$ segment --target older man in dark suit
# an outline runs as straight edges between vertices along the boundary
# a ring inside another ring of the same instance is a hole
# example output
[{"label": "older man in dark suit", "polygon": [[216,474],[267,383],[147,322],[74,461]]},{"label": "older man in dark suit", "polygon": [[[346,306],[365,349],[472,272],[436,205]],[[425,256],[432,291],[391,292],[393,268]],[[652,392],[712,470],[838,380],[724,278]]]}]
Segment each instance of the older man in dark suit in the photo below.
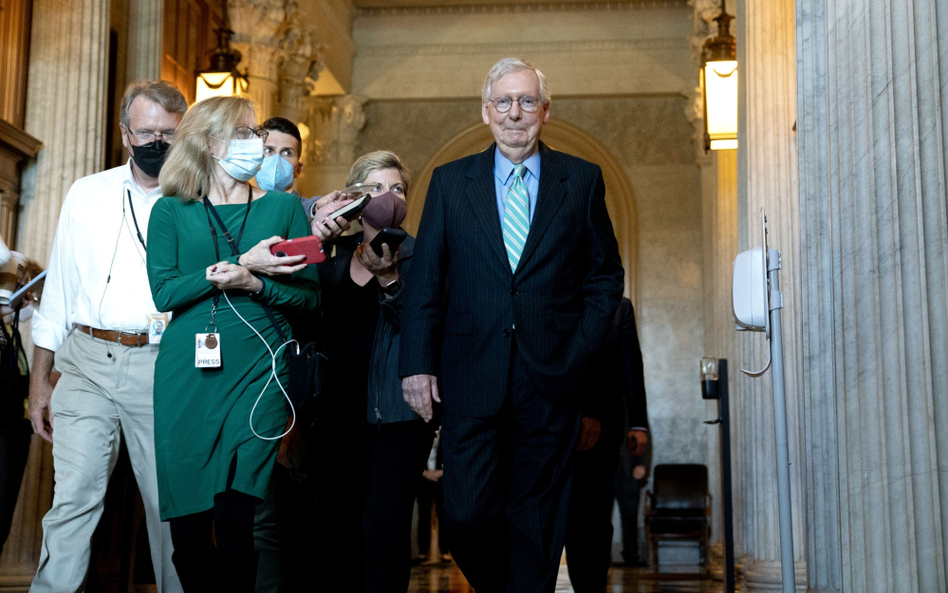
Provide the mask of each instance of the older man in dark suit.
[{"label": "older man in dark suit", "polygon": [[548,148],[539,141],[540,130],[549,118],[550,100],[543,74],[528,62],[509,58],[495,64],[484,83],[481,112],[496,141],[488,150],[436,168],[429,188],[415,248],[415,264],[405,284],[407,290],[400,363],[405,399],[424,419],[432,418],[432,401],[443,401],[443,455],[445,504],[451,552],[477,593],[553,592],[563,543],[571,477],[570,454],[581,432],[579,394],[589,362],[602,343],[623,291],[623,274],[616,241],[604,201],[605,188],[599,166]]}]

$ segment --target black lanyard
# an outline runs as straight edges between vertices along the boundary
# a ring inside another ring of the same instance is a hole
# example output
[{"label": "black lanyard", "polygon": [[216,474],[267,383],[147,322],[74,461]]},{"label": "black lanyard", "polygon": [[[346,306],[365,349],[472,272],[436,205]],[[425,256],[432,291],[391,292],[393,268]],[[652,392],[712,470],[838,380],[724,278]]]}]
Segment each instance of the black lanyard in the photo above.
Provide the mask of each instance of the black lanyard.
[{"label": "black lanyard", "polygon": [[[208,218],[208,222],[213,240],[216,258],[216,262],[221,260],[220,255],[217,232],[210,215],[212,214],[221,228],[234,256],[239,255],[239,244],[243,234],[250,210],[252,198],[252,187],[248,185],[248,194],[247,205],[244,218],[236,241],[233,238],[214,206],[206,196],[203,199],[204,204]],[[210,325],[214,326],[214,321],[220,297],[219,291],[214,297],[211,313],[211,320]]]},{"label": "black lanyard", "polygon": [[147,254],[147,248],[138,224],[133,205],[130,189],[126,189],[127,193],[128,201],[130,210],[132,215],[133,221],[138,239]]},{"label": "black lanyard", "polygon": [[217,231],[211,219],[210,215],[212,214],[223,232],[225,238],[232,251],[232,255],[240,255],[239,244],[243,234],[250,210],[252,198],[252,187],[248,185],[248,194],[247,205],[244,218],[238,235],[235,241],[217,212],[215,207],[206,196],[202,199],[207,213],[210,230],[213,240],[216,258],[220,262],[220,253],[219,249]]}]

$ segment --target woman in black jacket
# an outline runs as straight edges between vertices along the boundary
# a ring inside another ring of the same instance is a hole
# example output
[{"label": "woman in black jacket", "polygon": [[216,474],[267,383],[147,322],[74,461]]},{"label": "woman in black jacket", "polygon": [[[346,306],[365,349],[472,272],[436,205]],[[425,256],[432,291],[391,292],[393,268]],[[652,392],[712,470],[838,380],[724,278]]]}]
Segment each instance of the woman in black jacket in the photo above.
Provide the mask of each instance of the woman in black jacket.
[{"label": "woman in black jacket", "polygon": [[[349,460],[363,454],[365,474],[347,479],[338,474],[332,478],[346,493],[349,509],[363,486],[365,494],[362,520],[365,557],[364,592],[404,593],[408,587],[411,559],[411,521],[416,486],[431,447],[435,427],[424,422],[404,401],[398,372],[399,320],[402,304],[402,279],[410,265],[414,239],[409,236],[394,251],[384,244],[382,257],[377,256],[369,244],[382,228],[397,228],[405,217],[409,175],[396,155],[385,150],[365,154],[353,164],[345,185],[360,183],[378,184],[367,207],[362,212],[362,232],[335,239],[333,256],[318,266],[323,295],[323,320],[330,371],[327,393],[337,407],[335,417],[346,427],[360,421],[366,437],[364,448],[340,435]],[[318,221],[327,212],[319,211],[313,221]],[[338,202],[325,211],[340,207]]]}]

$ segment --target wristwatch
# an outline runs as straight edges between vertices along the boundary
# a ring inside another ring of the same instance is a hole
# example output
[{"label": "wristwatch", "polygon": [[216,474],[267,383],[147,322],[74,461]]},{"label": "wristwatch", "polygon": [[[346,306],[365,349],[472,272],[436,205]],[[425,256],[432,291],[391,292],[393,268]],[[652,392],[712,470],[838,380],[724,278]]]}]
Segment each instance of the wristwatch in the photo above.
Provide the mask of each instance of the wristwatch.
[{"label": "wristwatch", "polygon": [[258,302],[263,301],[264,297],[264,292],[266,285],[264,282],[258,290],[247,293],[251,300]]},{"label": "wristwatch", "polygon": [[383,292],[390,297],[393,297],[399,293],[402,288],[403,284],[400,278],[398,278],[389,283],[382,288]]}]

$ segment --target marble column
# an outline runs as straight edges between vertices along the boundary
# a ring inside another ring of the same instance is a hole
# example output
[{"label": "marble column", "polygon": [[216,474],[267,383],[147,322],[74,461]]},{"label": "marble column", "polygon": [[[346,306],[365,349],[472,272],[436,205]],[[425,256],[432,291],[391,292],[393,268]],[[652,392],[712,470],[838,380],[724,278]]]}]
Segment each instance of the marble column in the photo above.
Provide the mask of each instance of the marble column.
[{"label": "marble column", "polygon": [[282,53],[279,48],[281,37],[287,21],[287,6],[290,2],[273,2],[269,0],[226,0],[228,5],[230,25],[235,33],[231,42],[232,47],[241,53],[242,59],[238,67],[242,71],[247,70],[249,84],[248,94],[256,106],[258,122],[262,122],[274,114],[279,98],[279,70],[278,65],[282,58]]},{"label": "marble column", "polygon": [[26,121],[26,131],[43,142],[44,148],[25,171],[21,204],[23,209],[19,223],[19,250],[45,265],[48,259],[62,203],[68,189],[76,179],[103,169],[106,129],[107,79],[110,3],[106,0],[34,0],[33,10]]},{"label": "marble column", "polygon": [[229,0],[230,24],[235,33],[232,45],[244,56],[239,67],[247,70],[249,83],[248,93],[256,105],[260,122],[275,115],[283,116],[296,123],[301,122],[304,112],[303,99],[311,94],[319,73],[324,67],[322,56],[323,48],[318,39],[314,25],[303,22],[295,1],[272,2],[268,0]]},{"label": "marble column", "polygon": [[[780,280],[784,301],[782,312],[783,356],[790,462],[791,503],[796,585],[801,590],[805,582],[805,477],[800,448],[803,436],[802,378],[801,367],[799,220],[795,135],[794,0],[739,1],[736,8],[740,96],[739,105],[738,190],[737,214],[740,251],[761,245],[761,207],[767,212],[768,244],[782,253]],[[763,333],[749,332],[739,335],[739,354],[734,366],[739,385],[731,406],[739,438],[740,464],[742,531],[742,591],[780,591],[782,581],[772,369],[757,379],[737,372],[739,368],[757,371],[765,366],[771,351]]]},{"label": "marble column", "polygon": [[324,193],[332,189],[342,189],[349,169],[357,157],[358,134],[366,125],[365,105],[368,99],[353,94],[336,97],[309,97],[304,100],[303,120],[310,133],[304,140],[302,157],[306,165],[299,180],[298,189],[302,195],[312,195]]},{"label": "marble column", "polygon": [[[62,203],[68,189],[76,179],[101,170],[104,165],[105,123],[110,3],[106,0],[34,0],[27,96],[26,131],[43,142],[44,147],[27,167],[24,175],[18,243],[19,250],[45,265],[48,259]],[[0,561],[0,590],[26,590],[36,569],[42,533],[41,520],[51,503],[53,475],[49,444],[34,436],[12,529]]]},{"label": "marble column", "polygon": [[127,67],[128,81],[147,80],[156,80],[161,78],[163,48],[164,0],[131,0],[128,7],[128,63]]},{"label": "marble column", "polygon": [[318,39],[314,26],[300,24],[295,17],[284,31],[279,47],[283,55],[279,65],[279,115],[297,123],[302,121],[304,110],[303,100],[312,94],[319,72],[325,68],[322,57],[323,48]]},{"label": "marble column", "polygon": [[798,0],[796,11],[798,124],[803,352],[807,479],[808,586],[813,592],[922,593],[948,590],[948,236],[945,194],[948,171],[948,14],[942,0],[839,0]]}]

